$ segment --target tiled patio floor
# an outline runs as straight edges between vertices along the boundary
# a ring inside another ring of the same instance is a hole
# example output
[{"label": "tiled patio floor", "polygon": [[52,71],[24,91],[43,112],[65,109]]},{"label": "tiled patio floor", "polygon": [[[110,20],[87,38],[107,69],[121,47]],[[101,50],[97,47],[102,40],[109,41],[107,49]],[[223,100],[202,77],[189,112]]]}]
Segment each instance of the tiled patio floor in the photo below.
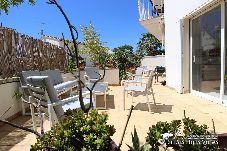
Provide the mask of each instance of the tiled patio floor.
[{"label": "tiled patio floor", "polygon": [[[143,96],[138,96],[134,98],[134,103],[131,102],[131,95],[126,100],[126,109],[128,110],[123,111],[122,105],[123,97],[123,87],[118,86],[114,87],[110,87],[109,96],[107,96],[107,110],[100,110],[100,112],[105,112],[109,115],[109,119],[108,123],[114,125],[116,129],[116,133],[114,134],[113,139],[118,145],[124,128],[124,127],[131,104],[135,106],[130,119],[125,136],[122,147],[122,151],[127,151],[128,147],[124,144],[131,144],[131,133],[135,125],[142,144],[144,142],[147,135],[148,128],[159,121],[170,121],[176,119],[182,119],[184,110],[186,111],[186,115],[197,120],[199,124],[207,124],[212,131],[212,119],[214,120],[217,133],[227,133],[227,107],[222,106],[206,100],[197,97],[190,94],[178,94],[174,91],[157,83],[154,86],[155,98],[157,103],[157,107],[156,111],[152,104],[152,112],[149,114],[147,106],[145,103],[147,99]],[[30,145],[35,143],[35,136],[26,132],[17,129],[11,128],[9,126],[0,127],[0,151],[8,150],[23,151],[29,150]],[[31,127],[31,119],[28,117],[19,117],[14,121]],[[153,97],[149,96],[151,102]]]}]

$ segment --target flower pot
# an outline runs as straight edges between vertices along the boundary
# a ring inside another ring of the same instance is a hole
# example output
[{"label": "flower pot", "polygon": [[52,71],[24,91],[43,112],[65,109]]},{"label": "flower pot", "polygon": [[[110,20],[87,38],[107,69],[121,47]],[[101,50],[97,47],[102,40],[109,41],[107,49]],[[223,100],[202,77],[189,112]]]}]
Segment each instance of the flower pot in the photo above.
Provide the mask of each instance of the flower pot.
[{"label": "flower pot", "polygon": [[111,139],[109,149],[109,151],[114,151],[118,150],[118,147],[115,142]]},{"label": "flower pot", "polygon": [[81,69],[79,70],[84,70],[85,66],[84,64],[80,64],[79,68]]},{"label": "flower pot", "polygon": [[106,67],[107,66],[109,68],[113,68],[113,64],[111,63],[107,63]]}]

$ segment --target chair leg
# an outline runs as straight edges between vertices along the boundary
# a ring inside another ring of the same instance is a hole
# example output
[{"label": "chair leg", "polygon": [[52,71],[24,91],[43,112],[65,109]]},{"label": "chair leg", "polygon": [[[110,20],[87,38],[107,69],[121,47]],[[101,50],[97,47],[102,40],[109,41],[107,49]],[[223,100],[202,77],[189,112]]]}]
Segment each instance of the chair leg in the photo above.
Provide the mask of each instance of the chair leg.
[{"label": "chair leg", "polygon": [[149,101],[148,94],[146,92],[147,103],[149,111],[150,113],[151,111],[150,102]]},{"label": "chair leg", "polygon": [[93,101],[94,99],[93,104],[93,105],[95,109],[97,108],[96,103],[96,97],[95,93],[91,94],[93,95]]},{"label": "chair leg", "polygon": [[132,102],[133,104],[133,99],[135,91],[134,93],[132,90],[131,94],[132,92]]},{"label": "chair leg", "polygon": [[25,109],[24,100],[25,99],[21,98],[22,111],[22,113],[23,117],[25,114]]},{"label": "chair leg", "polygon": [[153,88],[151,88],[151,91],[154,102],[155,107],[156,105],[156,103],[154,95]]},{"label": "chair leg", "polygon": [[44,130],[43,126],[44,122],[43,124],[44,117],[44,113],[42,113],[41,108],[41,103],[39,100],[38,105],[38,109],[37,107],[38,113],[38,115],[40,119],[41,135],[42,134],[43,135],[44,134]]},{"label": "chair leg", "polygon": [[124,90],[123,93],[123,110],[125,110],[125,92],[128,93],[128,92]]},{"label": "chair leg", "polygon": [[43,127],[44,123],[44,119],[45,115],[44,114],[46,113],[41,113],[41,118],[40,116],[41,124],[41,133],[43,136],[44,132],[44,125]]},{"label": "chair leg", "polygon": [[[34,111],[34,106],[31,104],[30,105],[31,114],[32,118],[33,128],[34,131],[37,131],[36,120],[36,119]],[[29,96],[29,102],[31,103],[31,96]]]},{"label": "chair leg", "polygon": [[70,90],[70,96],[72,96],[72,87]]},{"label": "chair leg", "polygon": [[124,80],[121,80],[121,86],[123,86]]},{"label": "chair leg", "polygon": [[105,109],[107,109],[107,105],[106,98],[106,91],[104,94],[104,97]]},{"label": "chair leg", "polygon": [[52,105],[48,105],[48,111],[49,117],[50,129],[53,125],[53,120],[52,113],[53,115],[52,110]]}]

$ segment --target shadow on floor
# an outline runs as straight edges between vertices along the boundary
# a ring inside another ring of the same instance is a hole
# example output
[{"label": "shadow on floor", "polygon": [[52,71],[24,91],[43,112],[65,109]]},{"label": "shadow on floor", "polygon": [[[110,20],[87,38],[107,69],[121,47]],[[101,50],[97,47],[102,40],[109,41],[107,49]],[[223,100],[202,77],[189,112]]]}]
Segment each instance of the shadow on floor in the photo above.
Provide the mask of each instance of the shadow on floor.
[{"label": "shadow on floor", "polygon": [[[151,108],[151,112],[155,113],[159,113],[161,114],[163,112],[171,112],[172,110],[172,106],[174,105],[168,105],[157,103],[156,106],[154,104],[150,104]],[[147,103],[138,103],[134,108],[134,110],[149,111]]]},{"label": "shadow on floor", "polygon": [[[106,105],[107,109],[115,109],[114,95],[107,95],[106,98]],[[101,96],[96,96],[97,98],[96,97],[96,102],[97,108],[104,107],[104,104],[103,95]]]},{"label": "shadow on floor", "polygon": [[[141,96],[146,96],[146,93],[142,92],[134,92],[133,96],[136,97],[140,96],[143,95]],[[132,97],[132,92],[128,92],[128,97]],[[148,91],[147,93],[148,95],[152,95],[152,92]],[[157,94],[153,92],[154,95]],[[126,94],[127,96],[127,91]]]},{"label": "shadow on floor", "polygon": [[[9,150],[14,146],[22,141],[23,141],[26,136],[27,135],[31,133],[29,132],[15,128],[11,126],[5,124],[2,126],[0,126],[0,149],[1,151],[5,151]],[[31,117],[29,116],[21,116],[11,121],[14,123],[19,125],[23,125],[24,127],[32,129],[32,124]]]},{"label": "shadow on floor", "polygon": [[114,95],[107,95],[107,109],[115,109]]}]

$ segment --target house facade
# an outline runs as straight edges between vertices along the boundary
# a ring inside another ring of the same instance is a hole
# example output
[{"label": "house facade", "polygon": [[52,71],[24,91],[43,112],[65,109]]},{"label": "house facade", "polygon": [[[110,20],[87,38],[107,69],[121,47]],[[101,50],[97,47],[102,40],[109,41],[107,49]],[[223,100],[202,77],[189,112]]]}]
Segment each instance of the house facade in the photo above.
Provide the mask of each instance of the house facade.
[{"label": "house facade", "polygon": [[[146,28],[155,28],[154,21],[158,16],[163,18],[162,22],[159,22],[159,25],[155,25],[160,29],[164,28],[164,32],[160,32],[161,36],[164,37],[165,48],[166,74],[166,78],[167,86],[175,89],[179,93],[191,92],[190,93],[221,104],[227,104],[227,80],[225,80],[227,73],[227,55],[225,43],[227,42],[227,36],[226,32],[227,24],[227,3],[223,0],[173,0],[169,1],[159,0],[149,0],[146,6],[146,1],[142,3],[143,7],[141,7],[141,1],[139,0],[138,4],[140,13],[140,7],[143,8],[142,14],[144,18],[140,18],[140,23]],[[156,3],[157,4],[163,4],[163,14],[154,13]],[[141,22],[146,22],[151,25],[145,25]],[[149,12],[152,12],[156,15],[151,16]],[[151,30],[148,31],[153,34]],[[147,5],[149,4],[149,10]],[[150,16],[146,18],[145,16]]]}]

